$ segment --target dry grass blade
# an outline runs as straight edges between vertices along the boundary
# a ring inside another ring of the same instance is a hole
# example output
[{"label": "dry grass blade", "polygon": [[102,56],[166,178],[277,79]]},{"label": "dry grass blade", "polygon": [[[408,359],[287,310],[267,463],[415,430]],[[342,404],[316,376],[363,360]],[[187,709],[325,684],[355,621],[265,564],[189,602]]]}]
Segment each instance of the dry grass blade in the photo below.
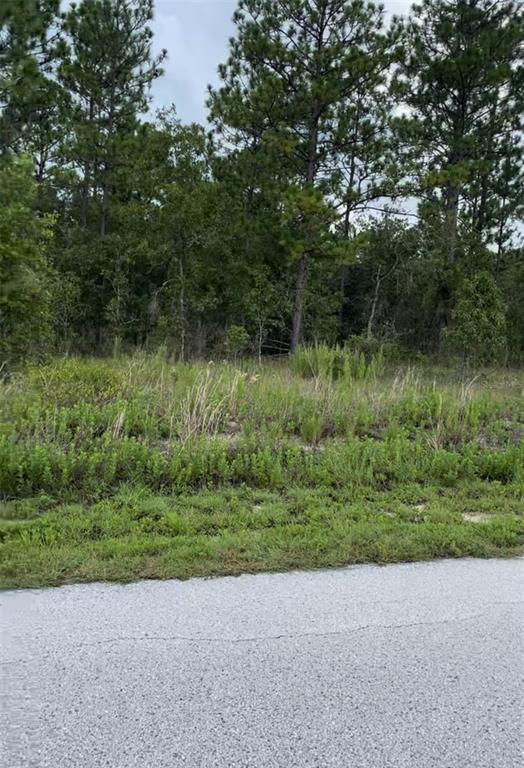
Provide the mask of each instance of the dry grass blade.
[{"label": "dry grass blade", "polygon": [[[216,436],[225,422],[232,417],[231,411],[242,374],[235,372],[234,377],[225,383],[218,372],[209,365],[194,385],[190,388],[181,402],[178,417],[178,438],[184,442],[195,436],[201,435]],[[224,387],[228,390],[224,394]]]}]

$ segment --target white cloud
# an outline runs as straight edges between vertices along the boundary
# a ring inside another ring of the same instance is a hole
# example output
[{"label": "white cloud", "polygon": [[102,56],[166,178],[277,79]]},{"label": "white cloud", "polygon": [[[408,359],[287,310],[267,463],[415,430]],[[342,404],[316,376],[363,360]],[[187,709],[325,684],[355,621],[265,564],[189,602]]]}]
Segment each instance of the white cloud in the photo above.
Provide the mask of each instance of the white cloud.
[{"label": "white cloud", "polygon": [[234,26],[231,20],[236,4],[236,0],[156,0],[156,9],[153,29],[155,34],[154,43],[155,52],[166,48],[169,56],[164,65],[165,75],[154,83],[154,107],[166,106],[174,103],[182,120],[205,122],[206,116],[205,104],[207,84],[217,84],[217,67],[227,56],[229,38],[234,34]]},{"label": "white cloud", "polygon": [[[174,103],[181,118],[185,121],[206,122],[205,102],[207,85],[218,83],[217,66],[227,58],[229,38],[234,34],[235,29],[231,19],[237,4],[236,0],[157,0],[153,28],[155,34],[154,48],[157,53],[164,47],[168,52],[168,60],[164,63],[165,75],[155,82],[153,90],[153,109]],[[384,5],[388,19],[392,14],[406,15],[412,0],[385,0]]]}]

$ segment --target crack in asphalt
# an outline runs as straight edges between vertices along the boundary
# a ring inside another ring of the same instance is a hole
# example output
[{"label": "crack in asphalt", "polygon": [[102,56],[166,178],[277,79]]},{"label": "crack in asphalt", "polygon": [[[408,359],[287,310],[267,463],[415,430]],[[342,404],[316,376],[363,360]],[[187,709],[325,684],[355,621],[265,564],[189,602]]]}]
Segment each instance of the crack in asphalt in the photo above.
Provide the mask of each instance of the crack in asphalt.
[{"label": "crack in asphalt", "polygon": [[[104,645],[126,642],[184,642],[194,644],[207,644],[220,643],[233,645],[238,644],[254,643],[311,638],[323,638],[347,636],[368,630],[390,630],[420,627],[427,627],[466,622],[481,618],[490,615],[489,611],[484,611],[467,616],[438,620],[388,624],[369,624],[343,630],[336,630],[324,632],[312,632],[284,633],[276,635],[266,635],[231,638],[221,637],[174,635],[146,635],[113,637],[91,642],[72,645],[69,650],[77,650]],[[16,659],[0,663],[0,667],[7,664],[26,663],[49,658],[53,655],[52,651],[38,656]],[[492,602],[486,607],[523,605],[524,601]]]}]

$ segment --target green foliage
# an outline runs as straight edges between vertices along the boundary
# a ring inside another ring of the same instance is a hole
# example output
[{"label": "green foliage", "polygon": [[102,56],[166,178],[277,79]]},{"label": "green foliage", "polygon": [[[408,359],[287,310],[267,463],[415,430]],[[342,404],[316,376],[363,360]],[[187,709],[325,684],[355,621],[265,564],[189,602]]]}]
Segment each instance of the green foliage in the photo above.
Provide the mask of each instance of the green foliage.
[{"label": "green foliage", "polygon": [[298,354],[291,364],[243,361],[243,372],[233,365],[169,364],[164,354],[102,360],[68,358],[41,365],[34,364],[0,384],[0,577],[4,585],[36,585],[78,580],[182,576],[362,562],[465,555],[497,555],[520,550],[524,544],[521,509],[524,486],[524,451],[522,441],[522,373],[491,373],[489,379],[460,382],[451,370],[427,370],[375,368],[369,375],[347,377],[343,365],[374,366],[372,357],[317,346],[309,359]]},{"label": "green foliage", "polygon": [[228,328],[226,336],[226,348],[229,355],[236,359],[241,353],[246,351],[249,343],[249,334],[243,326],[233,324]]},{"label": "green foliage", "polygon": [[[153,83],[161,76],[165,50],[155,56],[152,26],[154,0],[81,0],[62,9],[56,0],[4,0],[0,5],[0,151],[2,155],[2,262],[4,290],[0,365],[15,362],[47,348],[66,354],[105,354],[164,348],[169,357],[183,361],[253,352],[260,358],[318,344],[345,348],[348,338],[355,355],[345,366],[352,379],[370,375],[364,371],[382,346],[406,356],[446,353],[445,339],[467,348],[474,329],[465,330],[468,283],[484,272],[492,274],[505,303],[507,361],[519,361],[523,355],[521,254],[518,225],[523,213],[522,110],[522,7],[516,2],[424,0],[405,20],[388,23],[381,6],[359,0],[286,1],[243,0],[238,5],[228,61],[220,67],[220,86],[210,91],[208,103],[212,135],[202,125],[182,123],[173,105],[147,117]],[[475,359],[489,359],[500,343],[485,330],[486,350],[474,349]],[[409,196],[418,200],[418,209],[402,213],[401,200]],[[295,421],[313,436],[317,430],[310,416]],[[321,362],[341,377],[341,351],[334,351],[337,363]]]},{"label": "green foliage", "polygon": [[41,348],[45,342],[49,342],[51,314],[51,274],[47,259],[48,244],[52,236],[53,217],[47,216],[38,216],[33,209],[35,198],[35,184],[32,178],[30,159],[5,160],[0,166],[0,365],[5,363],[9,366]]},{"label": "green foliage", "polygon": [[451,344],[458,349],[465,359],[474,364],[489,363],[500,358],[504,352],[506,341],[506,327],[504,307],[500,290],[492,276],[486,272],[480,272],[465,280],[460,290],[458,303],[453,314],[453,324],[448,335]]},{"label": "green foliage", "polygon": [[295,372],[304,377],[310,377],[321,376],[332,379],[339,370],[340,349],[331,348],[326,345],[317,344],[311,347],[302,347],[295,351],[291,357],[291,362],[292,368]]},{"label": "green foliage", "polygon": [[107,362],[99,362],[95,364],[89,361],[71,358],[55,363],[29,367],[27,377],[29,386],[34,388],[48,400],[60,406],[74,405],[88,402],[94,404],[114,401],[122,391],[122,374]]},{"label": "green foliage", "polygon": [[[464,555],[492,556],[524,551],[523,372],[473,367],[524,356],[522,255],[516,226],[523,213],[522,108],[522,6],[516,2],[422,0],[405,21],[394,20],[386,30],[381,6],[359,0],[239,0],[228,62],[220,67],[220,87],[209,92],[211,136],[202,125],[182,123],[172,106],[144,120],[166,51],[153,55],[153,0],[80,0],[61,10],[57,0],[2,0],[0,9],[0,338],[0,384],[0,533],[2,585],[30,586],[76,580],[181,576]],[[442,340],[467,363],[454,370],[421,354],[443,353]],[[403,217],[396,201],[416,197],[419,208]],[[37,359],[52,350],[65,356],[44,363]]]},{"label": "green foliage", "polygon": [[68,161],[73,164],[82,175],[77,184],[80,201],[80,221],[86,227],[91,221],[90,211],[96,211],[96,228],[103,239],[109,231],[109,215],[115,201],[114,188],[120,188],[126,176],[122,172],[120,157],[129,153],[129,142],[140,132],[137,122],[138,113],[146,112],[150,98],[149,86],[162,73],[161,64],[166,54],[165,50],[158,57],[152,57],[151,48],[152,33],[149,24],[153,16],[153,0],[83,0],[79,5],[74,4],[66,11],[62,25],[67,44],[58,68],[59,81],[70,94],[73,102],[71,134],[63,149]]},{"label": "green foliage", "polygon": [[511,140],[522,112],[522,74],[519,65],[524,32],[522,6],[517,2],[493,3],[489,0],[448,2],[444,0],[423,0],[413,10],[402,31],[403,43],[396,79],[398,93],[409,109],[398,121],[399,131],[409,142],[412,165],[417,178],[416,189],[425,196],[425,214],[439,221],[442,257],[452,263],[459,253],[458,235],[461,213],[483,243],[493,239],[497,227],[505,228],[507,214],[505,196],[511,197],[517,208],[520,204],[518,195],[508,195],[509,188],[522,176],[522,153],[519,139]]},{"label": "green foliage", "polygon": [[[230,483],[279,488],[286,484],[383,487],[384,483],[421,482],[426,475],[447,484],[477,477],[510,482],[518,479],[523,450],[513,447],[522,410],[519,397],[503,390],[501,401],[481,389],[473,398],[469,390],[420,384],[409,369],[404,377],[386,372],[380,359],[319,346],[298,351],[292,362],[293,375],[286,367],[263,367],[253,374],[227,366],[168,365],[159,358],[122,359],[112,362],[68,359],[30,368],[25,375],[4,386],[0,435],[0,487],[3,494],[20,498],[45,493],[71,499],[104,495],[123,484],[136,482],[154,489],[186,489]],[[312,453],[308,446],[321,444],[321,450]],[[486,450],[486,444],[497,448],[498,454]]]},{"label": "green foliage", "polygon": [[349,347],[330,347],[321,344],[317,344],[311,347],[300,347],[291,357],[291,363],[293,371],[304,377],[322,377],[329,380],[342,379],[348,383],[352,381],[363,381],[371,379],[382,373],[384,364],[384,355],[381,347],[375,348],[375,353],[368,356],[358,349],[354,351]]},{"label": "green foliage", "polygon": [[[360,202],[362,177],[366,178],[367,193],[372,198],[379,171],[378,155],[385,156],[385,141],[377,142],[373,122],[389,56],[388,39],[381,34],[382,10],[372,3],[327,1],[318,6],[295,0],[284,5],[263,0],[241,0],[235,15],[237,36],[232,39],[229,61],[218,70],[223,82],[221,89],[210,93],[209,106],[218,134],[234,141],[240,152],[257,147],[274,167],[273,182],[282,201],[284,238],[290,258],[298,262],[290,349],[294,352],[301,339],[303,310],[310,261],[334,249],[329,243],[334,215],[325,194],[341,192],[354,207]],[[362,128],[351,110],[356,99],[369,105],[366,141],[360,142]],[[348,183],[340,157],[351,153],[352,172]]]},{"label": "green foliage", "polygon": [[54,119],[57,115],[62,95],[58,86],[49,76],[54,61],[63,50],[59,36],[53,26],[59,11],[59,0],[3,0],[0,6],[0,101],[2,108],[0,115],[0,154],[25,151],[35,152],[39,175],[43,172],[43,153],[48,152],[48,145],[57,140],[56,124]]},{"label": "green foliage", "polygon": [[503,292],[503,297],[506,307],[506,321],[508,337],[507,347],[509,358],[518,364],[524,363],[524,334],[522,330],[524,326],[524,248],[507,249],[504,254],[500,266],[500,277],[498,282]]}]

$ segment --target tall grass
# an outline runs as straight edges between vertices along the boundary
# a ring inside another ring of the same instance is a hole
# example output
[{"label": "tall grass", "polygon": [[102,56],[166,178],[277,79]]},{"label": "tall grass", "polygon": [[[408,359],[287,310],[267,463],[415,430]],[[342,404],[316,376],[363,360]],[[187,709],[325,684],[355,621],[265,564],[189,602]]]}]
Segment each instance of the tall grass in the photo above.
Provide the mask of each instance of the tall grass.
[{"label": "tall grass", "polygon": [[523,377],[519,372],[463,382],[448,371],[439,381],[429,379],[424,368],[387,368],[380,356],[362,362],[361,353],[319,346],[298,351],[289,364],[280,362],[240,369],[228,364],[168,364],[163,356],[123,358],[113,362],[69,359],[31,368],[12,382],[1,384],[0,427],[0,492],[5,499],[44,492],[70,498],[104,495],[123,483],[138,482],[155,489],[186,488],[225,483],[247,483],[275,488],[291,483],[381,487],[385,484],[418,481],[427,476],[447,484],[465,477],[485,477],[502,481],[520,481],[522,474],[522,439],[524,430]]},{"label": "tall grass", "polygon": [[322,344],[317,344],[307,347],[301,347],[291,356],[291,368],[293,372],[305,378],[340,380],[348,384],[354,381],[361,382],[375,379],[382,374],[384,367],[384,354],[382,348],[367,358],[363,351],[356,351],[346,347],[336,346],[332,347]]},{"label": "tall grass", "polygon": [[463,381],[453,370],[394,365],[375,350],[328,349],[317,345],[283,361],[227,363],[169,363],[164,355],[120,357],[110,361],[69,359],[31,367],[0,386],[0,585],[33,586],[78,580],[184,576],[360,562],[463,555],[497,555],[520,551],[524,543],[524,377],[522,371],[478,373]]}]

